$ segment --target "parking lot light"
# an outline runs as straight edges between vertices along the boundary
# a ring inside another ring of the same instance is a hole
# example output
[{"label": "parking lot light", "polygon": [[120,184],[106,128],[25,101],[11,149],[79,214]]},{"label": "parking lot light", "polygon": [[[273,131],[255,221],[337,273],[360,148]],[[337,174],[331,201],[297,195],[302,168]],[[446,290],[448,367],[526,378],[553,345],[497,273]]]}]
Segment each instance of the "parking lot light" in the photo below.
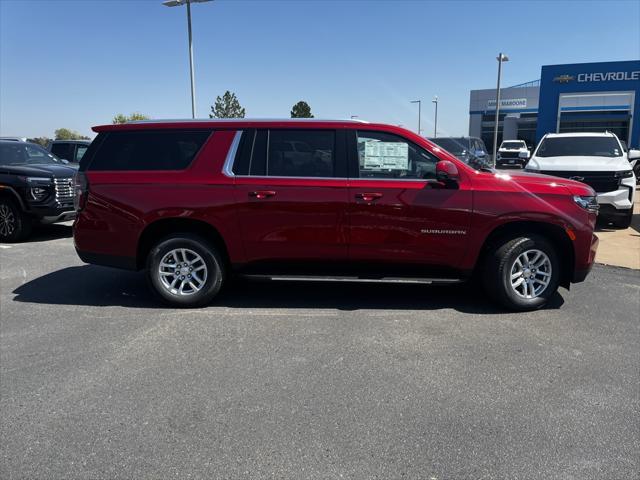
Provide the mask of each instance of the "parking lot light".
[{"label": "parking lot light", "polygon": [[437,138],[437,130],[438,110],[438,96],[436,95],[432,101],[435,105],[435,110],[434,129],[434,138]]},{"label": "parking lot light", "polygon": [[187,8],[188,36],[189,46],[190,80],[191,84],[191,96],[192,118],[196,118],[195,95],[194,73],[193,56],[192,30],[191,21],[191,3],[203,3],[213,0],[167,0],[162,3],[168,7],[174,7],[186,4]]},{"label": "parking lot light", "polygon": [[510,60],[507,55],[500,52],[497,58],[498,64],[497,91],[496,89],[496,105],[495,122],[493,144],[493,163],[495,166],[496,158],[497,145],[498,129],[499,118],[500,104],[500,95],[501,71],[502,63]]},{"label": "parking lot light", "polygon": [[421,133],[421,100],[413,100],[415,101],[410,101],[410,103],[417,103],[418,105],[418,130],[417,132],[419,136]]}]

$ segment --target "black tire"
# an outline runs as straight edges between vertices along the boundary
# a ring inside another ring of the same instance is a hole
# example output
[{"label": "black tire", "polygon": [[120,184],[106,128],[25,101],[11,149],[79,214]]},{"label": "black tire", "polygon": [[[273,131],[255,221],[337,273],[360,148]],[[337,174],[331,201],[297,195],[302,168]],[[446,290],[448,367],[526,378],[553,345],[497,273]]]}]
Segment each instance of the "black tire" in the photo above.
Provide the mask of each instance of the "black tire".
[{"label": "black tire", "polygon": [[633,208],[631,208],[622,216],[617,216],[612,219],[612,224],[616,227],[622,229],[626,229],[630,227],[632,222],[633,216]]},{"label": "black tire", "polygon": [[13,200],[6,198],[0,198],[0,242],[18,242],[27,238],[31,233],[33,227],[31,220],[19,207]]},{"label": "black tire", "polygon": [[[510,238],[504,239],[495,245],[495,250],[487,255],[483,270],[483,280],[486,291],[494,300],[510,310],[522,311],[533,310],[543,307],[556,292],[560,281],[561,271],[557,253],[555,248],[546,238],[536,235],[524,235],[516,238]],[[530,250],[538,250],[547,255],[551,266],[551,276],[546,287],[538,296],[531,298],[520,297],[511,284],[511,269],[518,256]]]},{"label": "black tire", "polygon": [[[147,257],[147,278],[154,292],[166,303],[174,307],[191,308],[200,307],[209,304],[222,288],[226,278],[225,266],[219,253],[213,245],[198,235],[187,233],[178,233],[166,237],[153,246]],[[187,249],[199,255],[206,265],[206,279],[199,291],[184,295],[180,295],[176,293],[171,293],[163,283],[159,271],[161,262],[166,255],[177,249]]]}]

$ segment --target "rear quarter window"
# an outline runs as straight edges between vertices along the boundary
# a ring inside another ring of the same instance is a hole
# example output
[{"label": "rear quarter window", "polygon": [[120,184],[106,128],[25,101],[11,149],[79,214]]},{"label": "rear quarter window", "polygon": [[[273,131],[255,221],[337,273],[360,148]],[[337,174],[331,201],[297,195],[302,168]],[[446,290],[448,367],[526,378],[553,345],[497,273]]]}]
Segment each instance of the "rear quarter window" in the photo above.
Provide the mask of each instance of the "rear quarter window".
[{"label": "rear quarter window", "polygon": [[183,170],[189,166],[212,132],[208,130],[190,130],[188,131],[119,131],[107,133],[90,162],[85,168],[91,171],[143,170]]}]

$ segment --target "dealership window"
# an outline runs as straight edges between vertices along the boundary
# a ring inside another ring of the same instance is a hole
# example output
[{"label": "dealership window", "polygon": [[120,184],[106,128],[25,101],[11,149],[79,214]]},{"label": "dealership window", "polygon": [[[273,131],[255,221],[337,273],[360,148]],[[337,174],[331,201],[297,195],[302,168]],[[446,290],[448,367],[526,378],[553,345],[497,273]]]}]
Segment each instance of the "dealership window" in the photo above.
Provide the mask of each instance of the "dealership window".
[{"label": "dealership window", "polygon": [[627,112],[604,112],[563,112],[561,118],[558,131],[561,133],[584,132],[603,132],[608,131],[613,133],[623,140],[627,140],[629,136],[630,116]]},{"label": "dealership window", "polygon": [[422,148],[396,135],[381,132],[365,131],[357,131],[357,149],[360,178],[413,179],[431,179],[435,178],[437,158]]}]

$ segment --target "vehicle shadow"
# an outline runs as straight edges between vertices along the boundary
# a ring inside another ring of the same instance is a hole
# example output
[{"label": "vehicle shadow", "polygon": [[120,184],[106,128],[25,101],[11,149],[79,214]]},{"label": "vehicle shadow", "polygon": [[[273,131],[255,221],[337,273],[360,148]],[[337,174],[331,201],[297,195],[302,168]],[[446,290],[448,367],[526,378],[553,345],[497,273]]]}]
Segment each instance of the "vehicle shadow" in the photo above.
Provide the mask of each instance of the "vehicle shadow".
[{"label": "vehicle shadow", "polygon": [[[427,310],[452,309],[463,313],[496,315],[508,312],[499,308],[486,298],[477,284],[435,285],[400,283],[321,282],[313,281],[278,281],[266,279],[241,279],[232,280],[211,305],[232,308],[270,309],[279,308],[334,309],[349,311],[364,309],[395,310]],[[164,308],[148,288],[143,274],[89,265],[64,268],[35,279],[20,286],[14,290],[14,301],[27,303],[98,306],[119,306],[135,308]],[[565,301],[558,292],[547,305],[546,309],[558,309]]]},{"label": "vehicle shadow", "polygon": [[72,222],[63,223],[44,225],[35,225],[30,236],[21,243],[33,243],[72,237]]}]

